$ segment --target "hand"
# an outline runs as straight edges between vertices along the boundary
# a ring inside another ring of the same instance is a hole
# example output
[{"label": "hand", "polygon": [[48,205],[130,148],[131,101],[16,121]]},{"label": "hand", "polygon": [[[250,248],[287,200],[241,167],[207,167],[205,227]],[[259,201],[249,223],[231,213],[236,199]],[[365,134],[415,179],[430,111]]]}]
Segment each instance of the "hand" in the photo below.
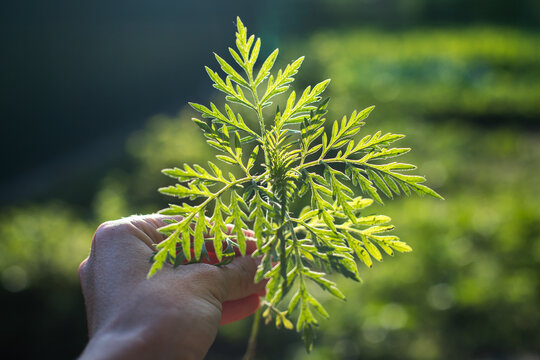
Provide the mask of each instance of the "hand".
[{"label": "hand", "polygon": [[[97,230],[93,240],[90,256],[80,265],[79,272],[87,313],[90,341],[80,359],[146,359],[202,359],[215,339],[219,325],[238,320],[253,314],[259,305],[259,294],[264,291],[264,283],[254,284],[253,280],[258,263],[251,256],[237,257],[228,265],[219,267],[207,264],[194,264],[173,268],[165,266],[151,279],[145,279],[150,267],[149,259],[154,245],[165,239],[157,230],[167,217],[159,215],[132,216],[132,217],[103,224]],[[256,248],[252,242],[247,245],[249,254]],[[246,231],[247,236],[253,235]]]}]

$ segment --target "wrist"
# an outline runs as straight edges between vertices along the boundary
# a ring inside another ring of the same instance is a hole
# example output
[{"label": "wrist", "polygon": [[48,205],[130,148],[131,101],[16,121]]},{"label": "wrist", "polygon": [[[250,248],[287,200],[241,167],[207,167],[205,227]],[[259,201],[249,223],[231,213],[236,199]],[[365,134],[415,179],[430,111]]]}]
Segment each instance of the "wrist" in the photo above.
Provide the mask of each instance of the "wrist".
[{"label": "wrist", "polygon": [[143,359],[150,358],[151,354],[150,352],[149,341],[143,333],[134,329],[124,330],[108,329],[104,329],[95,333],[89,342],[79,360],[98,359],[123,359],[138,358]]},{"label": "wrist", "polygon": [[[174,332],[169,324],[161,324],[156,321],[147,320],[141,321],[136,324],[123,324],[123,326],[114,326],[110,323],[97,331],[95,333],[84,350],[79,360],[104,359],[112,359],[116,360],[131,359],[153,360],[164,359],[177,359],[198,360],[203,359],[208,349],[202,349],[199,343],[194,339],[190,339],[188,328],[181,332],[186,335],[180,338],[174,337]],[[182,324],[177,324],[177,328],[182,326]]]},{"label": "wrist", "polygon": [[174,341],[170,338],[161,334],[155,329],[143,328],[137,329],[104,329],[97,332],[90,340],[87,346],[78,360],[107,359],[121,360],[126,359],[148,359],[152,360],[163,359],[189,359],[198,360],[204,358],[194,352],[188,347],[184,347]]}]

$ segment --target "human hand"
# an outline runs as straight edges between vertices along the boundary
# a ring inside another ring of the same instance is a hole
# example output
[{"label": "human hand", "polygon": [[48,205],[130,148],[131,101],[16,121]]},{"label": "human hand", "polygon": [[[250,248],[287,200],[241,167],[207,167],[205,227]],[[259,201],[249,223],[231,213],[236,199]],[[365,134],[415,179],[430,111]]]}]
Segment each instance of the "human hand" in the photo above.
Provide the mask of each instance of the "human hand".
[{"label": "human hand", "polygon": [[[95,233],[90,256],[80,265],[79,272],[87,313],[90,341],[80,359],[132,359],[159,358],[173,359],[202,359],[215,339],[219,325],[238,320],[253,314],[259,305],[259,295],[264,291],[264,283],[253,284],[257,263],[251,256],[237,257],[228,265],[219,267],[207,264],[192,264],[174,269],[166,266],[149,281],[146,276],[151,265],[148,260],[152,253],[154,244],[164,240],[164,236],[157,231],[167,217],[158,215],[132,217],[102,224]],[[252,253],[255,249],[254,243],[248,241],[247,252]],[[253,235],[246,230],[246,236]]]}]

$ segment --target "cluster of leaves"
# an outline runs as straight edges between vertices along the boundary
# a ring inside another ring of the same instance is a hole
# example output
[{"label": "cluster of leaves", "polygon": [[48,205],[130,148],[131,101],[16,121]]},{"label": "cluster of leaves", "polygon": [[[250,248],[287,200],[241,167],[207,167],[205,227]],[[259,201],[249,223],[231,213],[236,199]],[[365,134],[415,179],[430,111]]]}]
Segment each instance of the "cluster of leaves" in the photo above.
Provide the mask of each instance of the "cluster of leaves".
[{"label": "cluster of leaves", "polygon": [[[407,252],[412,249],[396,236],[387,234],[393,230],[389,217],[382,215],[364,215],[365,209],[375,201],[382,203],[380,192],[390,198],[395,194],[414,192],[440,198],[438,194],[423,184],[425,178],[405,172],[416,168],[412,164],[383,161],[409,152],[408,148],[389,147],[404,135],[375,133],[356,139],[373,107],[352,114],[334,122],[329,133],[325,129],[328,100],[320,101],[329,79],[305,89],[300,96],[291,90],[283,111],[278,108],[272,121],[265,123],[263,109],[271,105],[274,97],[287,91],[303,61],[302,56],[274,74],[270,73],[278,54],[277,49],[269,55],[255,74],[254,67],[258,59],[261,43],[254,35],[248,36],[246,27],[237,18],[236,49],[229,48],[232,58],[243,71],[242,75],[217,54],[217,60],[226,75],[225,79],[208,67],[206,69],[214,87],[224,93],[228,102],[242,105],[239,109],[247,109],[259,123],[259,129],[254,130],[228,103],[222,111],[212,102],[209,107],[193,103],[189,105],[202,114],[202,119],[193,119],[203,132],[209,144],[220,152],[217,159],[240,167],[243,176],[225,175],[216,163],[208,162],[208,169],[196,165],[164,170],[165,174],[179,180],[176,185],[160,189],[161,193],[191,200],[180,205],[171,205],[161,213],[181,216],[182,220],[172,222],[160,230],[169,237],[157,246],[149,276],[153,276],[165,263],[178,264],[201,261],[211,247],[220,264],[232,261],[235,246],[245,255],[247,240],[243,230],[249,226],[254,230],[257,249],[253,255],[263,257],[254,280],[268,279],[263,315],[268,323],[274,318],[277,326],[294,327],[291,319],[295,318],[296,330],[302,332],[308,351],[312,345],[317,320],[314,314],[327,318],[329,314],[309,290],[308,283],[314,283],[343,301],[345,297],[334,283],[325,277],[328,272],[335,271],[359,282],[357,259],[371,268],[373,258],[382,261],[381,250],[391,256],[394,251]],[[295,200],[310,193],[312,206],[306,207],[296,218],[289,209]],[[355,196],[353,186],[369,197]],[[260,159],[265,159],[262,167],[254,166]]]}]

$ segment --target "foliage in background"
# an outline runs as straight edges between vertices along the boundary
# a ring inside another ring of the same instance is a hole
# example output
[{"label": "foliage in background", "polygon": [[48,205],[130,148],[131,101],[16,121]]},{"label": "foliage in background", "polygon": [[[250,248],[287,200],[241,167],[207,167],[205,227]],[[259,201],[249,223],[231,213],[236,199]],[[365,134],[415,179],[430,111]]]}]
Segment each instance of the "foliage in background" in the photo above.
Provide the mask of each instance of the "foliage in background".
[{"label": "foliage in background", "polygon": [[[479,121],[487,126],[491,123],[505,121],[538,126],[540,115],[540,68],[540,37],[536,34],[505,28],[470,27],[462,29],[424,29],[403,31],[398,33],[364,30],[341,32],[324,32],[313,36],[307,45],[298,44],[298,48],[313,56],[319,66],[318,70],[334,79],[334,86],[329,90],[339,109],[359,102],[366,104],[377,102],[381,111],[436,118],[455,117]],[[303,75],[307,82],[312,80]]]},{"label": "foliage in background", "polygon": [[4,286],[9,290],[20,291],[32,284],[36,284],[42,279],[52,275],[61,279],[76,279],[76,270],[82,259],[80,256],[88,252],[88,240],[92,238],[93,229],[87,222],[79,218],[63,204],[50,204],[39,206],[30,206],[6,211],[0,215],[0,270]]}]

